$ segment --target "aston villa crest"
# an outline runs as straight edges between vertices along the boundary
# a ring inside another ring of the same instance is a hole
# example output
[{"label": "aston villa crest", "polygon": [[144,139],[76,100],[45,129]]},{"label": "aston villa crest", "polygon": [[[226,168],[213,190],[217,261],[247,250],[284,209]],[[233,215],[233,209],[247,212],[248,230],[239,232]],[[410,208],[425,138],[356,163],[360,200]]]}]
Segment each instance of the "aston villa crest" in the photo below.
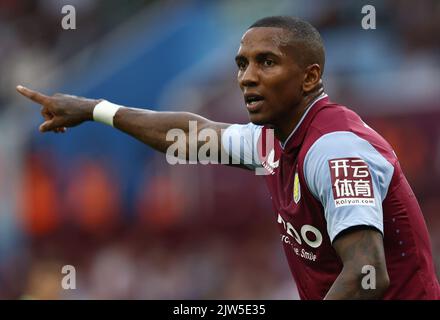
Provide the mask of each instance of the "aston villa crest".
[{"label": "aston villa crest", "polygon": [[300,201],[301,195],[300,182],[299,180],[298,169],[295,174],[294,180],[293,193],[293,199],[296,204]]}]

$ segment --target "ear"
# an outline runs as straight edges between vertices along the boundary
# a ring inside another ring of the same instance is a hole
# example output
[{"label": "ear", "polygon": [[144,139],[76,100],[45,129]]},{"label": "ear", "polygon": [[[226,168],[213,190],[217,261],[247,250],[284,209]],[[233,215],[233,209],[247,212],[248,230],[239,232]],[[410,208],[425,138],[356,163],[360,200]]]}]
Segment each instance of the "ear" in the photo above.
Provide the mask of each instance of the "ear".
[{"label": "ear", "polygon": [[313,64],[308,66],[305,70],[303,83],[302,88],[305,94],[307,94],[314,90],[320,85],[321,81],[321,67],[317,64]]}]

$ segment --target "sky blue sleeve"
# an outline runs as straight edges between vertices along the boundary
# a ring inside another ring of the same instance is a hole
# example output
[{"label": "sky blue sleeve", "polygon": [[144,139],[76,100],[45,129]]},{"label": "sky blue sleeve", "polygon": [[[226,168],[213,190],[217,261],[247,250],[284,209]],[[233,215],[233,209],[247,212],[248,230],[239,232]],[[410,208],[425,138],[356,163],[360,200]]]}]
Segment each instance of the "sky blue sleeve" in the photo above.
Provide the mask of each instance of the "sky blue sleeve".
[{"label": "sky blue sleeve", "polygon": [[386,196],[394,171],[394,166],[385,159],[368,141],[351,132],[340,131],[327,134],[319,138],[312,146],[307,153],[304,162],[304,173],[307,186],[314,196],[323,205],[325,217],[327,224],[327,231],[332,242],[341,231],[353,226],[364,225],[375,227],[383,233],[383,218],[382,203]]},{"label": "sky blue sleeve", "polygon": [[252,123],[242,125],[240,124],[234,124],[228,127],[223,133],[221,139],[223,148],[232,159],[232,163],[236,164],[240,163],[245,165],[250,169],[255,169],[261,167],[261,161],[258,155],[257,148],[258,140],[262,131],[262,126],[259,126]]}]

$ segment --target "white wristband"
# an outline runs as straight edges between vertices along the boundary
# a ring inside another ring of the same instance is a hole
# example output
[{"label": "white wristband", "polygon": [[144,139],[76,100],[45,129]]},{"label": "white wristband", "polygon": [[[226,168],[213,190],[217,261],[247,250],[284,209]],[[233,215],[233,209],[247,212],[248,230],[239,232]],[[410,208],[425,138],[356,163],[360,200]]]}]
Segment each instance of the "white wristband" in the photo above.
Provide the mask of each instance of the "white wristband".
[{"label": "white wristband", "polygon": [[115,115],[118,110],[122,106],[114,104],[108,101],[104,100],[96,105],[94,108],[93,113],[93,120],[99,122],[109,125],[113,127],[113,119]]}]

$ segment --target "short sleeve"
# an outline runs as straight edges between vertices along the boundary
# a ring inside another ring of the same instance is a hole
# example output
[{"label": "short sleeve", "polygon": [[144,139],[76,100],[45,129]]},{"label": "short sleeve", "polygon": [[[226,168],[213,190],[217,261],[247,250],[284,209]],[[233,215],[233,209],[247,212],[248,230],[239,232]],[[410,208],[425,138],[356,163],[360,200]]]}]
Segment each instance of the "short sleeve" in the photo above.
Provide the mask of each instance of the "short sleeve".
[{"label": "short sleeve", "polygon": [[320,201],[324,209],[325,218],[327,222],[327,231],[332,242],[339,233],[348,228],[361,225],[371,226],[383,233],[383,216],[382,203],[386,196],[394,171],[394,166],[389,162],[366,140],[361,138],[352,132],[339,131],[327,134],[319,138],[311,147],[305,157],[303,170],[306,182],[309,189],[316,199]]},{"label": "short sleeve", "polygon": [[231,158],[233,164],[243,164],[250,169],[255,169],[262,166],[257,151],[258,140],[262,131],[262,126],[259,126],[252,123],[242,125],[240,124],[234,124],[230,126],[223,132],[221,140],[223,148]]}]

